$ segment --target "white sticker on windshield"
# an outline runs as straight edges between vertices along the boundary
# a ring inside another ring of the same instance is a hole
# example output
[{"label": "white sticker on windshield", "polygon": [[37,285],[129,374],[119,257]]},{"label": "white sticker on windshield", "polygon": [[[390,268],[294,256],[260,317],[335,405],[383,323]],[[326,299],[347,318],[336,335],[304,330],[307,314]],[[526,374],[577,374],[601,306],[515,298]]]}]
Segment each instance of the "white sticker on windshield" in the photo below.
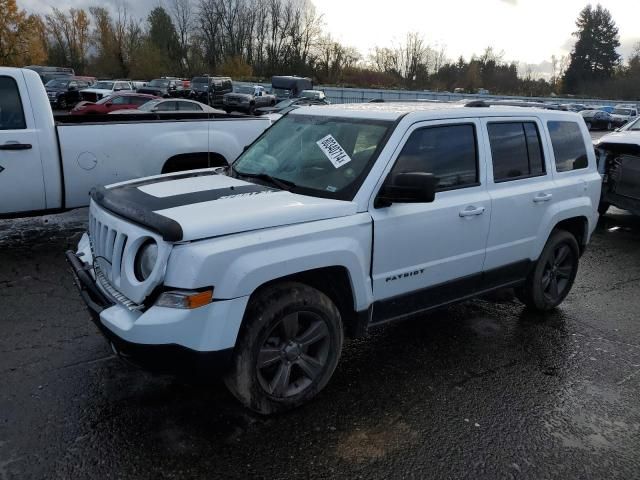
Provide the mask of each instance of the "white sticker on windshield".
[{"label": "white sticker on windshield", "polygon": [[336,169],[352,161],[350,157],[333,136],[330,134],[316,142],[319,147],[334,166]]}]

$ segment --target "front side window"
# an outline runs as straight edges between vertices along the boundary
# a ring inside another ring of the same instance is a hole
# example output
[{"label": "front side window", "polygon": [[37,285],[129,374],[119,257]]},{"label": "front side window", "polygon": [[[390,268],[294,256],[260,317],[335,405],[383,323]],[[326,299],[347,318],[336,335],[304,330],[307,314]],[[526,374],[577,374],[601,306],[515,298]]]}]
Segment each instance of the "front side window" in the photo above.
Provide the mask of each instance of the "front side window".
[{"label": "front side window", "polygon": [[393,121],[336,117],[317,115],[289,114],[277,122],[262,135],[233,165],[234,173],[239,176],[264,174],[292,184],[291,190],[299,193],[328,198],[352,200],[385,143]]},{"label": "front side window", "polygon": [[554,153],[557,172],[565,172],[580,169],[588,168],[588,160],[586,148],[580,127],[577,123],[569,121],[548,121],[548,127],[549,131]]},{"label": "front side window", "polygon": [[113,104],[117,105],[121,105],[128,104],[128,100],[127,97],[123,96],[119,96],[121,97],[116,97],[110,102]]},{"label": "front side window", "polygon": [[26,123],[18,87],[14,79],[10,77],[0,77],[0,130],[13,130],[26,129]]},{"label": "front side window", "polygon": [[398,157],[391,173],[392,179],[395,174],[417,172],[430,173],[439,179],[437,190],[444,190],[478,185],[477,145],[474,125],[470,124],[462,125],[450,125],[422,128],[413,132],[407,141]]},{"label": "front side window", "polygon": [[172,102],[163,102],[157,105],[156,110],[159,111],[176,111],[177,107],[176,102],[170,101]]},{"label": "front side window", "polygon": [[545,174],[544,159],[537,125],[533,122],[503,122],[487,124],[492,157],[494,182],[500,182],[527,178]]}]

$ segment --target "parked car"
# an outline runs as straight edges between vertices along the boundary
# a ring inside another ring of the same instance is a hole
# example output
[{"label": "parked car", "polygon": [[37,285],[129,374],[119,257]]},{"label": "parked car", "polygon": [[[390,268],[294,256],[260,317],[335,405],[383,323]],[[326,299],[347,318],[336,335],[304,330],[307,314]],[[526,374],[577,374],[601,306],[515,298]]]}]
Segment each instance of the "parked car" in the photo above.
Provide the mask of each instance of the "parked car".
[{"label": "parked car", "polygon": [[48,98],[52,108],[62,110],[68,110],[77,104],[81,100],[80,91],[89,87],[89,82],[77,77],[61,77],[49,81],[45,86]]},{"label": "parked car", "polygon": [[223,95],[223,107],[226,112],[239,111],[251,114],[255,114],[256,108],[267,106],[273,106],[277,103],[275,95],[267,94],[264,87],[256,85],[252,86],[246,85],[239,85],[234,88],[234,92]]},{"label": "parked car", "polygon": [[328,384],[341,355],[344,335],[357,336],[379,326],[505,287],[515,287],[519,298],[532,309],[545,312],[557,308],[572,288],[581,256],[597,224],[601,181],[590,136],[579,114],[510,107],[469,107],[399,103],[296,108],[257,139],[224,175],[214,171],[150,178],[92,190],[88,231],[68,258],[92,317],[115,351],[150,368],[177,367],[177,358],[207,370],[222,370],[227,387],[245,405],[262,414],[280,413],[308,402]]},{"label": "parked car", "polygon": [[88,193],[92,187],[145,176],[204,167],[225,166],[236,159],[243,149],[273,123],[274,117],[227,118],[227,114],[215,115],[202,113],[185,118],[167,116],[160,119],[152,115],[135,119],[117,115],[100,117],[67,116],[55,122],[46,92],[37,73],[27,69],[0,68],[0,217],[26,216],[60,211],[89,205]]},{"label": "parked car", "polygon": [[313,90],[313,84],[310,78],[293,76],[272,76],[272,88],[271,93],[276,96],[277,102],[291,98],[297,98],[303,90]]},{"label": "parked car", "polygon": [[614,123],[611,115],[604,111],[598,110],[585,110],[580,112],[589,130],[613,130]]},{"label": "parked car", "polygon": [[634,105],[620,104],[615,107],[611,115],[612,115],[613,122],[615,127],[620,127],[624,125],[628,122],[637,118],[638,116],[638,108]]},{"label": "parked car", "polygon": [[170,79],[162,78],[160,79],[155,79],[149,82],[145,87],[137,89],[137,93],[141,93],[153,95],[159,97],[167,98],[180,96],[183,89],[182,81],[175,79]]},{"label": "parked car", "polygon": [[224,95],[233,91],[232,80],[228,77],[223,77],[203,75],[203,76],[194,77],[191,81],[191,87],[190,98],[207,104],[214,107],[222,107]]},{"label": "parked car", "polygon": [[184,113],[205,112],[215,114],[224,114],[225,112],[213,108],[209,106],[196,101],[185,99],[156,99],[145,103],[135,110],[125,109],[127,110],[116,110],[109,113],[114,114],[128,114],[175,113],[180,112]]},{"label": "parked car", "polygon": [[59,67],[44,66],[34,65],[30,65],[23,68],[35,71],[40,77],[44,86],[50,81],[57,78],[62,77],[70,77],[75,75],[75,71],[71,68]]},{"label": "parked car", "polygon": [[116,93],[136,93],[130,81],[118,80],[101,80],[92,85],[90,88],[80,90],[80,96],[83,101],[97,102],[103,98],[108,97]]},{"label": "parked car", "polygon": [[300,97],[319,101],[326,100],[326,96],[324,92],[325,91],[315,90],[302,90],[304,91],[300,92]]},{"label": "parked car", "polygon": [[271,107],[263,107],[256,109],[256,113],[263,114],[267,114],[274,113],[283,114],[296,108],[304,106],[315,105],[319,106],[324,105],[330,105],[327,99],[318,100],[305,97],[301,97],[284,100]]},{"label": "parked car", "polygon": [[616,132],[604,136],[596,144],[599,161],[599,169],[603,177],[603,185],[601,201],[599,208],[600,214],[604,215],[611,205],[640,216],[640,118],[630,122]]},{"label": "parked car", "polygon": [[107,114],[116,110],[125,110],[136,109],[148,102],[160,98],[151,95],[132,93],[119,93],[102,99],[97,102],[81,102],[76,105],[71,112],[72,115],[82,115]]}]

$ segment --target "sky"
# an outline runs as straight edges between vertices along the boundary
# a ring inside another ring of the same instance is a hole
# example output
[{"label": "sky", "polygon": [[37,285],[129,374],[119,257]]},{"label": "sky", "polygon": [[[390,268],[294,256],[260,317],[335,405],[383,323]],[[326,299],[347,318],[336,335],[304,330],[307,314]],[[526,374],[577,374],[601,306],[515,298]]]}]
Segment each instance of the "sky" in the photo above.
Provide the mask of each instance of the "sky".
[{"label": "sky", "polygon": [[[539,66],[536,70],[544,71],[552,55],[561,56],[570,53],[573,43],[571,34],[575,29],[575,21],[581,9],[590,2],[586,0],[351,0],[312,0],[325,22],[326,31],[342,43],[358,48],[365,57],[376,46],[389,46],[402,43],[407,32],[420,32],[429,44],[445,47],[447,57],[454,59],[461,55],[468,58],[475,53],[480,54],[488,45],[498,52],[504,52],[504,60]],[[601,5],[610,10],[620,30],[621,46],[620,53],[626,58],[635,43],[640,41],[640,23],[637,18],[640,10],[636,0],[601,0]],[[135,17],[144,18],[151,9],[167,0],[18,0],[18,5],[32,12],[47,13],[52,5],[63,8],[124,3]]]}]

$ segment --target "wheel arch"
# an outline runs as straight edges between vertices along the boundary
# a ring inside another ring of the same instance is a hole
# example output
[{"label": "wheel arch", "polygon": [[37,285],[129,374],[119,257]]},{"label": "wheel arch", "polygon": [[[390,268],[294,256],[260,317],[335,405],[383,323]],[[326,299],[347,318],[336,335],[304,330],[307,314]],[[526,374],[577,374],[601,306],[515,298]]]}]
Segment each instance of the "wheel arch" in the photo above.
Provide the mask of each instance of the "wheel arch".
[{"label": "wheel arch", "polygon": [[222,154],[212,152],[194,152],[190,153],[187,153],[175,155],[166,160],[161,170],[162,174],[206,168],[220,167],[229,165],[226,159]]},{"label": "wheel arch", "polygon": [[552,231],[559,230],[563,230],[572,234],[576,239],[580,248],[580,253],[584,253],[589,236],[589,222],[586,216],[577,216],[569,218],[557,222]]},{"label": "wheel arch", "polygon": [[298,282],[314,288],[329,297],[338,309],[341,315],[346,334],[350,336],[356,336],[360,329],[358,312],[356,310],[356,302],[351,275],[347,267],[340,265],[329,266],[302,271],[270,280],[260,285],[252,292],[249,302],[267,288],[279,283],[290,282]]}]

